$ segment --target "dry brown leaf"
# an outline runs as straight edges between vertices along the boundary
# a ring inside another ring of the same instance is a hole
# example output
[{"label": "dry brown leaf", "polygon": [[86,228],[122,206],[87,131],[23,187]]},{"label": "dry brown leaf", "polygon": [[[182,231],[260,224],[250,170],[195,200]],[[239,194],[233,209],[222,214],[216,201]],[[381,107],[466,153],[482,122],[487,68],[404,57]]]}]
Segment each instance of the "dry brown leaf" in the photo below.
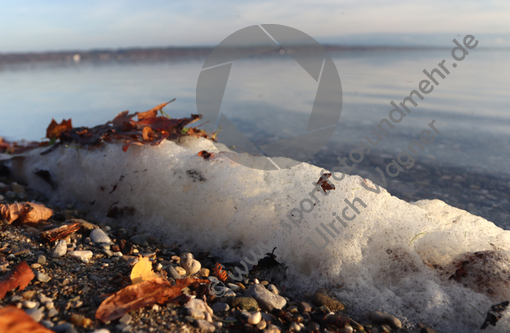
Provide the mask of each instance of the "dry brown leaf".
[{"label": "dry brown leaf", "polygon": [[162,277],[158,274],[152,271],[152,264],[149,259],[150,258],[140,256],[137,264],[133,268],[130,277],[133,284],[137,284],[146,281],[147,281]]},{"label": "dry brown leaf", "polygon": [[154,135],[153,130],[149,127],[145,127],[143,130],[142,134],[143,140],[148,141],[152,141],[154,137]]},{"label": "dry brown leaf", "polygon": [[331,176],[331,173],[324,173],[320,178],[317,183],[317,184],[321,186],[321,187],[324,192],[330,190],[335,190],[335,185],[328,180]]},{"label": "dry brown leaf", "polygon": [[39,234],[40,237],[47,242],[52,242],[65,238],[69,235],[77,231],[81,228],[81,223],[79,222],[73,222],[71,223],[65,224],[55,228],[49,230],[43,231]]},{"label": "dry brown leaf", "polygon": [[96,312],[96,319],[107,322],[117,319],[129,312],[147,306],[155,304],[164,304],[176,299],[182,295],[181,290],[191,285],[197,285],[201,283],[210,283],[210,280],[202,280],[189,277],[188,278],[176,281],[176,285],[172,286],[166,279],[159,278],[129,286],[117,292],[103,301]]},{"label": "dry brown leaf", "polygon": [[23,332],[38,333],[55,333],[42,325],[33,320],[31,317],[22,310],[14,306],[8,306],[0,309],[0,332],[5,333],[19,333]]},{"label": "dry brown leaf", "polygon": [[0,216],[4,219],[9,223],[16,221],[22,223],[37,223],[49,219],[53,214],[53,210],[50,209],[41,204],[37,204],[28,202],[22,202],[24,203],[4,204],[0,204]]},{"label": "dry brown leaf", "polygon": [[150,110],[146,111],[147,112],[138,113],[138,119],[141,120],[141,119],[155,117],[157,114],[157,112],[164,108],[167,105],[172,102],[176,100],[176,98],[175,98],[170,101],[165,103],[160,104]]},{"label": "dry brown leaf", "polygon": [[50,124],[47,129],[47,131],[46,138],[51,139],[56,138],[58,139],[62,133],[68,130],[73,128],[71,119],[67,120],[63,119],[61,123],[59,125],[53,118]]},{"label": "dry brown leaf", "polygon": [[0,298],[4,298],[7,292],[19,287],[19,290],[23,290],[30,282],[35,276],[32,270],[25,261],[23,261],[14,267],[4,278],[0,283]]}]

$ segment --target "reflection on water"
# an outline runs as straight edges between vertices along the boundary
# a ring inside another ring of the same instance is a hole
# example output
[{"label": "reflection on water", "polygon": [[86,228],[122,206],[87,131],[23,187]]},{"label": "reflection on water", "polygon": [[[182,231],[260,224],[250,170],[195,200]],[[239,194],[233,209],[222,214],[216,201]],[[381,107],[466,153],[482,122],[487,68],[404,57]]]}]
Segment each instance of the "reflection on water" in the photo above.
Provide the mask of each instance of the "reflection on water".
[{"label": "reflection on water", "polygon": [[[428,145],[416,161],[417,165],[429,165],[464,169],[505,178],[510,176],[510,114],[508,107],[510,100],[510,67],[508,51],[474,49],[454,70],[449,50],[422,50],[348,51],[331,54],[342,80],[343,94],[343,110],[337,129],[329,143],[311,162],[326,167],[333,167],[337,156],[346,156],[392,109],[390,101],[399,103],[426,78],[422,71],[435,69],[444,58],[451,72],[412,110],[371,153],[371,155],[395,158],[434,119],[440,134],[433,143]],[[148,62],[96,62],[23,64],[0,67],[0,134],[10,139],[41,139],[51,119],[72,118],[74,126],[90,126],[106,122],[122,110],[143,111],[176,97],[177,101],[171,104],[166,111],[177,118],[196,112],[195,97],[196,83],[205,58],[176,58],[165,61]],[[221,111],[258,146],[305,132],[318,83],[287,55],[272,57],[255,57],[235,62],[227,86]],[[372,165],[366,165],[366,174]]]}]

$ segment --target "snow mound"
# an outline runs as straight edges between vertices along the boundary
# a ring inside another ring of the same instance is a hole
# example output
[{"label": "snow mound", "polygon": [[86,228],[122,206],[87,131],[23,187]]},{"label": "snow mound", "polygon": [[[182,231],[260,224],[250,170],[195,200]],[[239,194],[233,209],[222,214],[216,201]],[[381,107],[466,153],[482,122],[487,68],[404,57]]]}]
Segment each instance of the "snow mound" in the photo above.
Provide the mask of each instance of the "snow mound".
[{"label": "snow mound", "polygon": [[[321,174],[321,169],[305,163],[290,169],[274,171],[263,171],[246,168],[228,159],[229,152],[219,152],[208,140],[190,138],[178,143],[167,141],[158,146],[133,146],[125,153],[118,144],[109,144],[94,150],[60,148],[46,155],[40,155],[41,150],[32,151],[25,159],[23,172],[30,187],[51,195],[51,201],[56,204],[74,203],[80,208],[97,214],[97,218],[103,220],[112,204],[117,203],[120,221],[157,236],[163,240],[212,251],[226,260],[240,260],[258,246],[266,252],[277,245],[278,260],[288,265],[287,284],[298,290],[314,291],[319,287],[328,287],[346,304],[351,313],[360,314],[367,310],[385,311],[401,318],[405,322],[425,322],[447,332],[477,331],[484,319],[473,308],[486,312],[491,305],[510,299],[510,233],[482,218],[452,207],[439,200],[424,200],[411,204],[392,196],[385,190],[358,176],[334,174],[337,180],[330,178],[336,189],[325,195],[314,187]],[[48,170],[57,186],[56,190],[33,173],[38,170]],[[506,313],[495,329],[508,331],[510,319]],[[208,159],[196,155],[201,150],[216,152]],[[255,159],[259,157],[244,155],[237,158]]]}]

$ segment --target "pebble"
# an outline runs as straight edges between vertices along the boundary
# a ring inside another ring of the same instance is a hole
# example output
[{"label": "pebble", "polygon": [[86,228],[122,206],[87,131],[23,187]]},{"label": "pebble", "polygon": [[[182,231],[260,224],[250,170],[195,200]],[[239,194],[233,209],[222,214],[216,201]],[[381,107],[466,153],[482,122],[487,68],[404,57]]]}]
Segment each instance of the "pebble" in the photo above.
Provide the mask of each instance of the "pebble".
[{"label": "pebble", "polygon": [[216,329],[216,327],[212,324],[208,322],[205,320],[196,320],[197,327],[204,332],[214,332]]},{"label": "pebble", "polygon": [[58,241],[51,254],[51,257],[56,258],[63,257],[67,252],[67,243],[65,239]]},{"label": "pebble", "polygon": [[334,298],[329,296],[327,290],[325,289],[318,289],[312,298],[312,302],[318,307],[324,305],[328,307],[331,311],[341,311],[345,309],[345,305],[343,304],[339,301]]},{"label": "pebble", "polygon": [[265,310],[271,311],[274,309],[282,309],[286,305],[287,301],[281,296],[274,294],[268,290],[263,286],[259,284],[254,284],[249,287],[246,291],[244,295],[247,297],[253,297],[261,307]]},{"label": "pebble", "polygon": [[264,330],[266,328],[267,324],[267,322],[263,319],[257,324],[257,328],[260,330]]},{"label": "pebble", "polygon": [[186,274],[186,272],[184,268],[178,266],[174,267],[175,270],[180,277],[178,278],[181,279],[183,275],[184,277]]},{"label": "pebble", "polygon": [[41,321],[44,316],[44,313],[42,308],[33,308],[25,311],[27,314],[31,316],[33,320],[37,322]]},{"label": "pebble", "polygon": [[213,311],[203,300],[194,298],[195,299],[190,299],[185,305],[185,307],[189,309],[193,309],[198,310],[202,312],[208,312],[213,315]]},{"label": "pebble", "polygon": [[70,323],[62,323],[53,327],[52,330],[57,333],[66,333],[70,331],[70,330],[74,330],[74,326]]},{"label": "pebble", "polygon": [[113,244],[113,243],[108,235],[101,229],[93,229],[90,233],[89,238],[90,236],[91,241],[96,244],[104,244],[102,243],[109,244]]},{"label": "pebble", "polygon": [[15,200],[17,198],[17,194],[15,192],[11,191],[8,191],[5,193],[5,197],[9,200]]},{"label": "pebble", "polygon": [[191,276],[199,272],[201,268],[201,263],[193,258],[193,255],[190,253],[186,253],[180,256],[180,265],[185,269],[187,276]]},{"label": "pebble", "polygon": [[51,318],[58,315],[58,310],[57,310],[54,308],[53,308],[49,310],[48,313],[48,318]]},{"label": "pebble", "polygon": [[199,274],[202,277],[208,277],[210,273],[210,270],[206,268],[201,268]]},{"label": "pebble", "polygon": [[281,331],[281,329],[277,326],[272,324],[270,325],[269,325],[265,331],[265,333],[280,333]]},{"label": "pebble", "polygon": [[279,290],[277,288],[274,284],[269,284],[266,288],[271,292],[277,295],[279,294]]},{"label": "pebble", "polygon": [[382,325],[386,324],[394,328],[398,329],[402,328],[402,324],[400,320],[394,316],[382,312],[376,311],[374,311],[369,313],[369,317],[373,323]]},{"label": "pebble", "polygon": [[261,312],[257,312],[259,311],[256,312],[251,314],[250,315],[247,320],[249,324],[254,325],[256,325],[261,321],[262,317]]},{"label": "pebble", "polygon": [[49,329],[51,329],[54,325],[51,321],[47,320],[42,320],[40,323],[44,326]]},{"label": "pebble", "polygon": [[294,322],[290,324],[289,330],[293,332],[297,332],[301,331],[301,326],[298,324]]},{"label": "pebble", "polygon": [[36,269],[42,267],[39,263],[34,263],[30,265],[31,268]]},{"label": "pebble", "polygon": [[241,289],[242,288],[237,285],[232,283],[228,283],[227,286],[232,290],[235,292],[239,292]]},{"label": "pebble", "polygon": [[198,320],[205,319],[205,317],[204,312],[201,311],[196,309],[190,308],[188,310],[188,314],[193,317],[193,318]]},{"label": "pebble", "polygon": [[121,323],[127,326],[128,325],[130,324],[132,320],[132,316],[128,314],[126,314],[119,319],[119,323]]},{"label": "pebble", "polygon": [[25,193],[25,189],[20,185],[16,182],[12,182],[11,185],[11,190],[17,194]]},{"label": "pebble", "polygon": [[[182,279],[181,273],[180,275],[174,266],[171,265],[169,265],[167,270],[171,277],[175,279]],[[181,267],[178,268],[182,269]]]},{"label": "pebble", "polygon": [[3,201],[5,199],[3,195],[0,195],[0,201]]},{"label": "pebble", "polygon": [[[93,255],[92,251],[88,250],[85,250],[81,251],[72,251],[68,253],[69,255],[70,256],[79,259],[83,262],[88,263],[89,261],[89,259],[91,259]],[[96,229],[94,230],[98,230],[100,229]]]},{"label": "pebble", "polygon": [[310,303],[306,302],[300,302],[299,305],[299,309],[301,313],[310,312],[312,311],[312,305]]},{"label": "pebble", "polygon": [[49,302],[44,303],[45,308],[49,310],[53,309],[54,307],[54,303],[53,301],[49,301]]},{"label": "pebble", "polygon": [[92,333],[109,333],[111,332],[107,329],[103,329],[105,328],[101,329],[98,329],[91,332]]},{"label": "pebble", "polygon": [[37,302],[33,301],[30,301],[28,300],[23,302],[23,306],[28,309],[30,309],[34,308],[38,305]]},{"label": "pebble", "polygon": [[231,302],[233,308],[238,308],[242,310],[251,311],[257,311],[259,306],[257,302],[254,298],[250,297],[236,297],[232,300],[232,304]]},{"label": "pebble", "polygon": [[46,257],[43,255],[39,255],[38,258],[37,263],[44,266],[46,263]]},{"label": "pebble", "polygon": [[227,303],[219,302],[218,302],[213,304],[212,303],[211,307],[214,313],[218,313],[220,312],[227,311],[231,308],[230,307]]},{"label": "pebble", "polygon": [[130,238],[130,241],[135,244],[143,247],[147,247],[149,244],[146,238],[148,236],[139,234],[140,235],[135,235]]},{"label": "pebble", "polygon": [[36,275],[37,280],[41,282],[46,283],[50,281],[51,279],[51,277],[50,276],[46,274],[41,272],[37,272]]}]

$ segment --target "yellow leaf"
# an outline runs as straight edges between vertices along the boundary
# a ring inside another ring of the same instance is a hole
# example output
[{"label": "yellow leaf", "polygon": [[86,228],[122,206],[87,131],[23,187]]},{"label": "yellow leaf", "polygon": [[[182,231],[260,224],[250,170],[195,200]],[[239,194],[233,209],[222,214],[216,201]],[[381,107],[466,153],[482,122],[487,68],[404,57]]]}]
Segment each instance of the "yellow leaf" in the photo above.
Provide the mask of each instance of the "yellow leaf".
[{"label": "yellow leaf", "polygon": [[137,264],[133,268],[130,277],[133,284],[136,284],[158,278],[162,277],[161,276],[152,271],[152,265],[148,258],[140,256]]}]

